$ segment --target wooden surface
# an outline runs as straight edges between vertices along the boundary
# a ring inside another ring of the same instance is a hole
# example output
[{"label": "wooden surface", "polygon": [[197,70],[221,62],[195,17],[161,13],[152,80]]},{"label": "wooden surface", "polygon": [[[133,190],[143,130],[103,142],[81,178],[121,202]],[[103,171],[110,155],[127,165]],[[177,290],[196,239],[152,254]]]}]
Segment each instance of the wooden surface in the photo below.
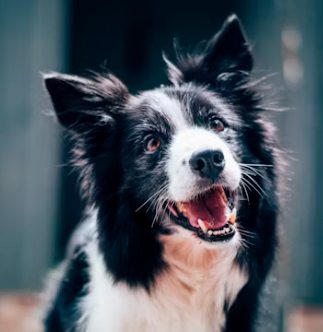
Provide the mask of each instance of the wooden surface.
[{"label": "wooden surface", "polygon": [[43,332],[42,325],[37,317],[38,296],[33,294],[0,294],[0,332]]},{"label": "wooden surface", "polygon": [[291,311],[287,318],[287,323],[286,332],[323,332],[323,308],[307,307],[299,307]]}]

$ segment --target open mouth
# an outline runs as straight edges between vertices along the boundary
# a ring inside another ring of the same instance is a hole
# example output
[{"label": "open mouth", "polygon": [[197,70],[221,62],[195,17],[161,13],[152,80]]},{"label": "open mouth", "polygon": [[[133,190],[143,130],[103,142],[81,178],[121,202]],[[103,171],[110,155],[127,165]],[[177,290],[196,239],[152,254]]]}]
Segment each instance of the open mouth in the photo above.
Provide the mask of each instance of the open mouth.
[{"label": "open mouth", "polygon": [[215,242],[228,241],[234,236],[235,232],[236,209],[234,205],[235,201],[235,192],[229,190],[221,186],[216,186],[200,195],[191,201],[179,202],[169,202],[167,206],[173,220],[179,225],[194,232],[199,238],[209,242]]}]

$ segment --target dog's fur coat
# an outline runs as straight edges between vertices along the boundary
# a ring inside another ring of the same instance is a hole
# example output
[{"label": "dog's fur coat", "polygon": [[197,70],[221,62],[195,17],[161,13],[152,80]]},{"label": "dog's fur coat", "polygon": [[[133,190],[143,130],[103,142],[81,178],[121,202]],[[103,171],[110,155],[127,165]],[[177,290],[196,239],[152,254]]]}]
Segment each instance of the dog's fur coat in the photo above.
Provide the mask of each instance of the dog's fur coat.
[{"label": "dog's fur coat", "polygon": [[[74,233],[64,261],[54,273],[47,290],[45,323],[47,332],[149,332],[175,332],[186,331],[215,332],[252,331],[257,311],[259,293],[273,263],[277,244],[276,221],[278,210],[276,179],[277,175],[276,150],[272,127],[265,119],[266,111],[256,85],[250,78],[253,62],[249,46],[236,16],[232,15],[227,20],[219,33],[214,36],[200,53],[186,56],[178,55],[178,63],[174,65],[166,59],[171,85],[132,96],[121,82],[112,75],[84,78],[53,73],[45,75],[45,85],[50,94],[59,122],[70,131],[75,142],[73,163],[80,171],[82,193],[86,195],[90,206],[85,219]],[[212,243],[203,240],[203,235],[175,223],[164,203],[187,201],[195,197],[207,185],[192,172],[188,162],[195,152],[220,150],[225,162],[220,184],[237,191],[237,207],[236,232],[229,241]]]}]

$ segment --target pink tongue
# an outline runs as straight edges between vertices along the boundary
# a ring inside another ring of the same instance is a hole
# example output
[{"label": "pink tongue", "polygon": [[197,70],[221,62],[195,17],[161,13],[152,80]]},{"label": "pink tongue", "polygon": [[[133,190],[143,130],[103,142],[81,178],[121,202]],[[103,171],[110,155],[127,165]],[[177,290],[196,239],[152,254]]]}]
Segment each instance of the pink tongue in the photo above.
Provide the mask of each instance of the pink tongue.
[{"label": "pink tongue", "polygon": [[200,200],[182,203],[185,207],[185,214],[188,218],[190,223],[193,227],[199,227],[198,219],[201,219],[206,225],[210,229],[219,229],[225,226],[226,224],[225,209],[226,205],[221,196],[222,189],[219,188],[198,199]]}]

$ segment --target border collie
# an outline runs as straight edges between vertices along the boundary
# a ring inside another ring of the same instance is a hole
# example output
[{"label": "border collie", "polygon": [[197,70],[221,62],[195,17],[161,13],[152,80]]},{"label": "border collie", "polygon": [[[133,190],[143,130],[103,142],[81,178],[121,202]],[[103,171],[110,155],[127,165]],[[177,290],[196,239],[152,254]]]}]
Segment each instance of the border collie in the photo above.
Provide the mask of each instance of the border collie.
[{"label": "border collie", "polygon": [[54,272],[46,292],[45,315],[46,332],[152,332],[214,332],[253,331],[259,300],[259,293],[274,261],[277,244],[276,218],[278,213],[276,147],[273,128],[266,118],[267,111],[257,85],[250,77],[254,60],[237,16],[231,15],[219,31],[199,52],[187,55],[179,54],[175,65],[165,57],[170,84],[132,96],[124,84],[111,74],[96,75],[86,78],[55,73],[45,74],[44,79],[59,123],[70,132],[75,144],[73,161],[81,176],[81,189],[88,199],[89,208],[83,221],[73,235],[64,260]]}]

